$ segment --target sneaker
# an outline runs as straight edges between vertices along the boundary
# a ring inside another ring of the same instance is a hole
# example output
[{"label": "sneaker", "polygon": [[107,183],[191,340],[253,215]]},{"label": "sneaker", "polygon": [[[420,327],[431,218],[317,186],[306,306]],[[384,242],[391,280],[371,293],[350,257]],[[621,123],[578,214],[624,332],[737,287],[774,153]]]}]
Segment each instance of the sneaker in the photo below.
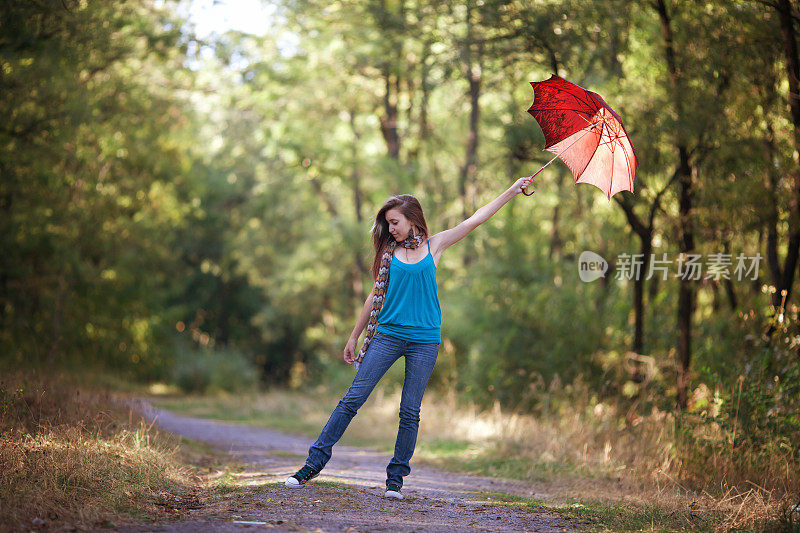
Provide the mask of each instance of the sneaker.
[{"label": "sneaker", "polygon": [[292,488],[298,488],[303,486],[307,482],[318,475],[320,471],[314,470],[310,465],[305,465],[296,473],[286,479],[285,486]]},{"label": "sneaker", "polygon": [[386,491],[384,495],[387,498],[404,499],[400,486],[393,483],[387,485]]}]

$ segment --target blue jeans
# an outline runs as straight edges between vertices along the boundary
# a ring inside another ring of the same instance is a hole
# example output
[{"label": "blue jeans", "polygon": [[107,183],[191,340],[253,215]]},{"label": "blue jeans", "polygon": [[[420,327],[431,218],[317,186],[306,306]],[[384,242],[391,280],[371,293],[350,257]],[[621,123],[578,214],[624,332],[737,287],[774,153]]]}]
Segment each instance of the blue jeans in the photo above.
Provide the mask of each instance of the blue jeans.
[{"label": "blue jeans", "polygon": [[394,483],[402,487],[404,477],[411,472],[409,463],[414,451],[418,431],[421,400],[438,355],[439,343],[427,344],[411,342],[376,332],[351,385],[334,410],[317,440],[311,445],[306,463],[317,470],[321,470],[331,457],[334,444],[339,440],[357,411],[364,403],[380,379],[399,357],[405,356],[405,375],[399,411],[399,425],[394,454],[387,468],[387,484]]}]

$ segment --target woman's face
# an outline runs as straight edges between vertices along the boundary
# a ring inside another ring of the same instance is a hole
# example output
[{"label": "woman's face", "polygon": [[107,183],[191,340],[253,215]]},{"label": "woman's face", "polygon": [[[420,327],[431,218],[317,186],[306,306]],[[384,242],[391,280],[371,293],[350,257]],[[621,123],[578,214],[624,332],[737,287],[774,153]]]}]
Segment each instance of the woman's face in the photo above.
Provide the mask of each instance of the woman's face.
[{"label": "woman's face", "polygon": [[412,224],[402,213],[398,208],[391,208],[385,214],[385,218],[389,225],[389,231],[393,236],[396,241],[400,242],[406,239],[410,233]]}]

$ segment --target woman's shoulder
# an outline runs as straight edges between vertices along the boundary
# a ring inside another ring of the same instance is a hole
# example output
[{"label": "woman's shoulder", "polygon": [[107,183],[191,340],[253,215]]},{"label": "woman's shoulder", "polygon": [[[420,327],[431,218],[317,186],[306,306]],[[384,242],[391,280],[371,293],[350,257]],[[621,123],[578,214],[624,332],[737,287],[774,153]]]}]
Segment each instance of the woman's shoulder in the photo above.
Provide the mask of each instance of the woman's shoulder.
[{"label": "woman's shoulder", "polygon": [[441,235],[439,234],[428,237],[428,244],[430,252],[433,257],[435,265],[438,266],[438,262],[441,255],[441,248],[440,250],[441,242]]}]

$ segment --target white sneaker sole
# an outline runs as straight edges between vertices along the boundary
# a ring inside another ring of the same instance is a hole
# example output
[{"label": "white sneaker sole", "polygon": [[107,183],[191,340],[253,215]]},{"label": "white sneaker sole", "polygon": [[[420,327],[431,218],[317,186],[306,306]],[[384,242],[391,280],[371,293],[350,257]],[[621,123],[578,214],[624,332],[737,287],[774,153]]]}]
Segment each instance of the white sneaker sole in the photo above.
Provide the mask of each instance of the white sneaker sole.
[{"label": "white sneaker sole", "polygon": [[303,485],[298,482],[294,477],[290,477],[284,482],[285,486],[289,488],[296,489],[303,487]]},{"label": "white sneaker sole", "polygon": [[404,496],[399,492],[393,491],[389,491],[387,490],[384,495],[384,497],[388,498],[399,499],[404,499]]}]

